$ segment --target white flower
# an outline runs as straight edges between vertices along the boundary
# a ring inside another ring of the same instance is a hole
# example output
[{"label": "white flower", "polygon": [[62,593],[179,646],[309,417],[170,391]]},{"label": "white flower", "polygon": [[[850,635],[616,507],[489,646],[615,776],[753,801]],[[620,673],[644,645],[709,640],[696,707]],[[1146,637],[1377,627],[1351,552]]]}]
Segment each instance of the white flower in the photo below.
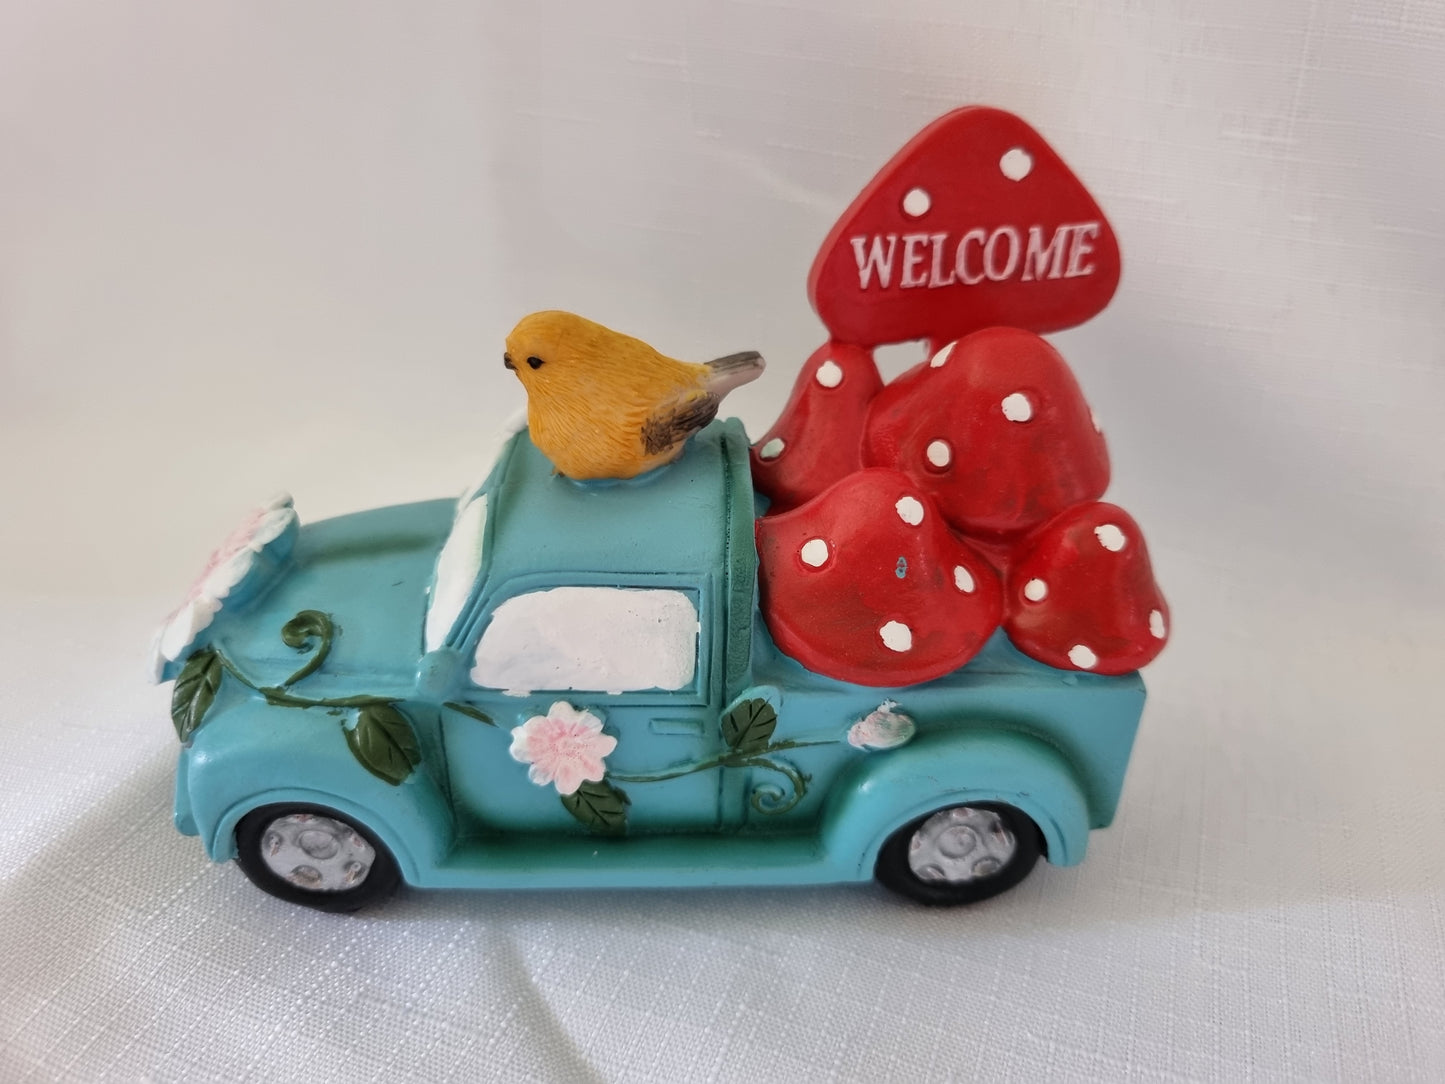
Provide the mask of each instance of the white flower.
[{"label": "white flower", "polygon": [[560,795],[574,794],[583,781],[600,782],[605,774],[604,760],[616,747],[618,739],[602,733],[602,721],[598,716],[564,702],[555,702],[546,715],[533,716],[512,731],[511,756],[517,761],[529,764],[529,779],[536,785],[554,784]]},{"label": "white flower", "polygon": [[916,727],[912,718],[895,710],[898,706],[895,701],[885,700],[878,708],[851,726],[848,732],[848,740],[851,745],[860,748],[879,750],[893,748],[907,743],[915,735]]},{"label": "white flower", "polygon": [[250,573],[257,556],[297,521],[290,494],[281,494],[252,511],[212,554],[180,605],[167,619],[158,632],[153,645],[152,663],[154,680],[158,681],[167,663],[178,660],[202,630],[209,626],[228,596]]}]

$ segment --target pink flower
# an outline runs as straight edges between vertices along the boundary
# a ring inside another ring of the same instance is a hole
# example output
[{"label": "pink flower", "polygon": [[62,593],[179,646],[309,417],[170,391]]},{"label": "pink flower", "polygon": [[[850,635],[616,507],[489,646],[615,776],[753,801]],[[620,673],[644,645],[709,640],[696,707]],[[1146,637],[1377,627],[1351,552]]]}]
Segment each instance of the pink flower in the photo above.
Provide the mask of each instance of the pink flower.
[{"label": "pink flower", "polygon": [[536,785],[554,784],[560,795],[574,794],[583,781],[599,782],[606,772],[603,761],[616,747],[618,739],[602,733],[602,721],[598,716],[564,702],[555,702],[546,715],[533,716],[512,730],[511,756],[517,761],[529,764],[529,779]]},{"label": "pink flower", "polygon": [[250,573],[257,555],[278,538],[297,520],[290,495],[282,494],[255,509],[223,542],[212,554],[180,605],[165,621],[154,642],[152,663],[154,678],[158,680],[167,663],[178,660],[202,630],[209,626],[226,598]]}]

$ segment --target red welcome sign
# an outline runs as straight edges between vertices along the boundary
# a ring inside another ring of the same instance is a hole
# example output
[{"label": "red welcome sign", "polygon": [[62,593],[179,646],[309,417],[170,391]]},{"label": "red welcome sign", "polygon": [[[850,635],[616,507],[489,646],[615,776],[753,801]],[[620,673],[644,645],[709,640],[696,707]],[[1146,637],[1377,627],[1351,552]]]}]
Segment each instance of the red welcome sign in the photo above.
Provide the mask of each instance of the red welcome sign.
[{"label": "red welcome sign", "polygon": [[880,171],[833,227],[814,261],[808,280],[809,299],[836,341],[869,347],[918,338],[941,344],[987,326],[1004,325],[1045,333],[1080,324],[1103,309],[1117,288],[1121,259],[1114,233],[1098,204],[1043,138],[1020,118],[999,109],[976,106],[955,110],[927,126]]}]

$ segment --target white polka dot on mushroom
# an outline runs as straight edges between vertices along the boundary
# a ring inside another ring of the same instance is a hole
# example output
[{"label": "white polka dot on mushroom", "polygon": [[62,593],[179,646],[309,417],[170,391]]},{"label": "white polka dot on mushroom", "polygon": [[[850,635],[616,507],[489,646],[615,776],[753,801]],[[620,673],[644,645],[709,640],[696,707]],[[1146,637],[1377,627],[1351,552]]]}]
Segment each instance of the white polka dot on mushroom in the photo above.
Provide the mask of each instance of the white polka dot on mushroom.
[{"label": "white polka dot on mushroom", "polygon": [[928,365],[932,368],[939,368],[946,364],[950,357],[956,344],[956,341],[947,344],[934,353]]},{"label": "white polka dot on mushroom", "polygon": [[804,563],[812,567],[820,567],[828,560],[830,553],[828,545],[823,539],[813,538],[804,543],[800,549],[799,554]]},{"label": "white polka dot on mushroom", "polygon": [[912,643],[912,635],[911,630],[907,625],[897,621],[889,621],[879,628],[879,634],[885,646],[895,652],[905,652],[911,649]]},{"label": "white polka dot on mushroom", "polygon": [[815,374],[815,378],[818,384],[825,388],[834,388],[840,385],[844,374],[840,366],[834,360],[829,359],[824,361]]},{"label": "white polka dot on mushroom", "polygon": [[1029,421],[1033,415],[1033,405],[1027,396],[1020,392],[1015,392],[1005,397],[1001,403],[1001,408],[1004,415],[1008,420],[1021,423]]},{"label": "white polka dot on mushroom", "polygon": [[758,452],[759,458],[766,460],[772,460],[778,458],[783,452],[786,446],[784,440],[780,438],[773,438],[762,445]]},{"label": "white polka dot on mushroom", "polygon": [[945,440],[934,440],[928,444],[925,455],[929,463],[940,468],[948,466],[952,457],[952,448]]},{"label": "white polka dot on mushroom", "polygon": [[953,578],[956,589],[964,593],[973,593],[976,587],[976,581],[968,569],[960,565],[953,568]]},{"label": "white polka dot on mushroom", "polygon": [[1090,417],[1091,423],[1096,433],[1102,433],[1102,426],[1096,413],[1091,408],[1090,413]]},{"label": "white polka dot on mushroom", "polygon": [[1048,586],[1044,580],[1037,578],[1033,578],[1026,582],[1023,589],[1023,595],[1028,601],[1038,602],[1044,600],[1048,594]]},{"label": "white polka dot on mushroom", "polygon": [[904,212],[911,217],[919,217],[927,213],[931,208],[931,196],[926,190],[920,187],[911,188],[905,195],[902,204]]},{"label": "white polka dot on mushroom", "polygon": [[1151,610],[1149,617],[1149,628],[1151,635],[1162,640],[1166,634],[1166,627],[1163,615],[1161,610]]},{"label": "white polka dot on mushroom", "polygon": [[895,509],[901,520],[912,526],[918,526],[924,519],[924,507],[918,499],[912,496],[904,496],[896,502]]},{"label": "white polka dot on mushroom", "polygon": [[1104,524],[1095,528],[1094,532],[1100,545],[1111,552],[1121,552],[1127,544],[1127,538],[1122,530],[1115,524]]},{"label": "white polka dot on mushroom", "polygon": [[1077,668],[1087,670],[1094,668],[1098,660],[1096,654],[1087,646],[1080,644],[1072,647],[1068,653],[1069,660]]}]

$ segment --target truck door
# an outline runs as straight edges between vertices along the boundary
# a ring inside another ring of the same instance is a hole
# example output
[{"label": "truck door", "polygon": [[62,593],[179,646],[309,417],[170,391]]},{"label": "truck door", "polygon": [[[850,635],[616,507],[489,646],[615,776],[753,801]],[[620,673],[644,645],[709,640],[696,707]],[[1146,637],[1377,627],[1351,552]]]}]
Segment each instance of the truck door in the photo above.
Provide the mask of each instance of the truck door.
[{"label": "truck door", "polygon": [[677,772],[715,757],[721,750],[710,671],[715,667],[707,611],[706,585],[670,583],[649,578],[626,584],[549,586],[515,593],[492,609],[472,654],[468,691],[460,700],[492,717],[493,727],[453,710],[442,713],[449,777],[463,830],[581,830],[562,804],[557,782],[533,781],[559,767],[560,747],[543,749],[533,771],[512,756],[515,728],[530,724],[533,733],[558,732],[556,720],[585,712],[601,720],[604,734],[617,740],[603,758],[609,781],[628,796],[627,834],[663,831],[709,831],[719,826],[719,771]]}]

